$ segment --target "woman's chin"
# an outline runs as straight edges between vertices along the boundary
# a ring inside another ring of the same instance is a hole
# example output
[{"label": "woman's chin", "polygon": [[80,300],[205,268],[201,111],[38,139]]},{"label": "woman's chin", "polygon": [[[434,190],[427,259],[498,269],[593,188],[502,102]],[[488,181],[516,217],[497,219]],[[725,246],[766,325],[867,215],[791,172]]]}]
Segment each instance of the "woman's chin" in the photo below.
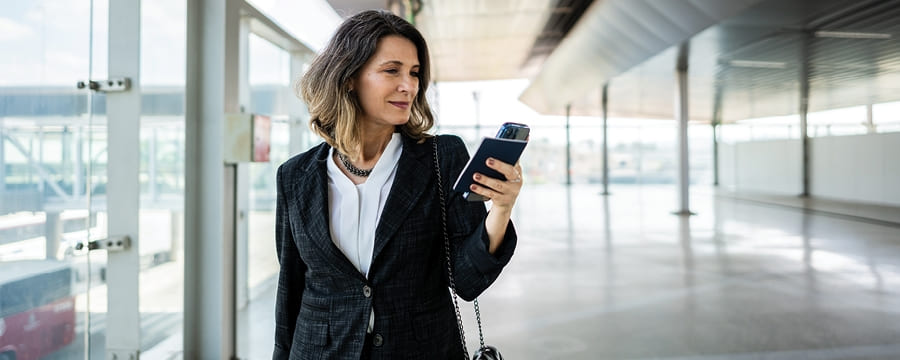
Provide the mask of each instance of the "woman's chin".
[{"label": "woman's chin", "polygon": [[396,126],[400,126],[404,125],[409,122],[409,118],[402,118],[400,119],[392,120],[391,123]]}]

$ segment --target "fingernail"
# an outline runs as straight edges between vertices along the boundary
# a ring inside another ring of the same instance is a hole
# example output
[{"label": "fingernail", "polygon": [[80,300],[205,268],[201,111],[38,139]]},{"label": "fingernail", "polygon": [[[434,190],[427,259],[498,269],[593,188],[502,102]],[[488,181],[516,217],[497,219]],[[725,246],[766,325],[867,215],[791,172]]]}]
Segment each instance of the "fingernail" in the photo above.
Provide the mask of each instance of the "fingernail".
[{"label": "fingernail", "polygon": [[490,158],[487,161],[488,165],[494,165],[494,159]]},{"label": "fingernail", "polygon": [[477,186],[473,184],[474,185],[470,185],[470,189],[473,191],[477,189]]},{"label": "fingernail", "polygon": [[475,180],[481,180],[481,175],[479,174],[475,174],[474,177]]}]

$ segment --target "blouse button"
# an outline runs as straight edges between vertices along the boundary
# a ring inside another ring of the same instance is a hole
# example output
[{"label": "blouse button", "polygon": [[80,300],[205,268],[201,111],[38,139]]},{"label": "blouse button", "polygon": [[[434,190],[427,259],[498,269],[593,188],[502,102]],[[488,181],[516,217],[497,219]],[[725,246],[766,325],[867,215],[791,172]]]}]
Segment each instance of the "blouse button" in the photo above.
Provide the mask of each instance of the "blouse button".
[{"label": "blouse button", "polygon": [[371,289],[368,285],[365,285],[363,288],[363,293],[366,298],[372,297],[371,296],[372,294]]}]

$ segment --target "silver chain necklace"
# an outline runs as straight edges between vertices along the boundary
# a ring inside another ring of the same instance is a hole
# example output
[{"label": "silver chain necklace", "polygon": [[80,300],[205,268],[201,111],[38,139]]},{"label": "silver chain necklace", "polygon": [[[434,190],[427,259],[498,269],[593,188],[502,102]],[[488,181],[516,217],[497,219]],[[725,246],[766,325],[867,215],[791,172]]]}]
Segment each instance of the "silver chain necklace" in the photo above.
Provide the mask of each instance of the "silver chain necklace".
[{"label": "silver chain necklace", "polygon": [[361,169],[353,165],[346,156],[341,153],[336,151],[338,157],[345,169],[354,175],[361,177],[367,177],[370,175],[374,168],[370,169]]}]

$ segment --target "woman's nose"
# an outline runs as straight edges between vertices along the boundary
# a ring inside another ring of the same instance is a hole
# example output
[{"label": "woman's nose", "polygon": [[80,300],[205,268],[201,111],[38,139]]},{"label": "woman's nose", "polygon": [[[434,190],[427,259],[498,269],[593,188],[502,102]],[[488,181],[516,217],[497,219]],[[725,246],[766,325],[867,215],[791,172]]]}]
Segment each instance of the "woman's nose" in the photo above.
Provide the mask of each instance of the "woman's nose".
[{"label": "woman's nose", "polygon": [[411,92],[417,87],[416,78],[412,76],[405,76],[401,81],[397,89],[401,92]]}]

